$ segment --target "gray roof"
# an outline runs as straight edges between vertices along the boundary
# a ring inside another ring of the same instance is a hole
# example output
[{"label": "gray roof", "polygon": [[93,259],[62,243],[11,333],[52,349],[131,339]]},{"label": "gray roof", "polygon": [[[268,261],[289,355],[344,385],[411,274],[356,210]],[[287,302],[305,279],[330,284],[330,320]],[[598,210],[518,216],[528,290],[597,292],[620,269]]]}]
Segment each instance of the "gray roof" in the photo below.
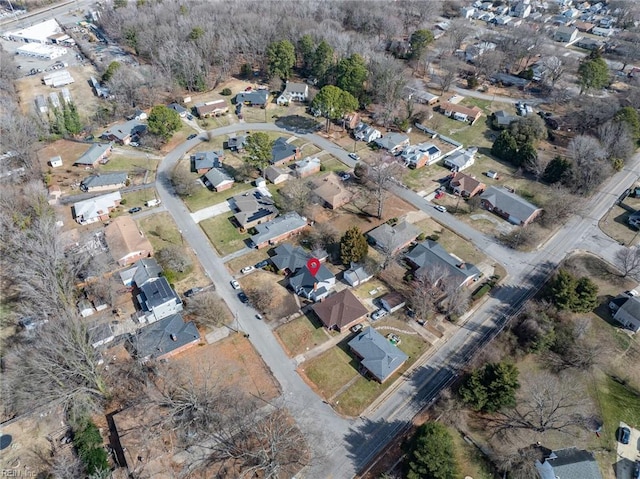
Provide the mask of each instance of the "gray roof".
[{"label": "gray roof", "polygon": [[351,263],[350,268],[343,273],[343,277],[349,284],[353,284],[363,282],[373,277],[373,275],[366,270],[363,265],[356,263]]},{"label": "gray roof", "polygon": [[164,304],[172,300],[176,300],[176,304],[180,304],[181,300],[175,291],[171,287],[165,277],[160,277],[153,281],[146,282],[141,286],[139,288],[141,293],[139,296],[140,304],[145,310],[150,311],[154,308]]},{"label": "gray roof", "polygon": [[287,138],[281,137],[274,141],[272,149],[272,155],[271,164],[276,163],[286,158],[293,156],[297,152],[298,148],[294,145],[287,143]]},{"label": "gray roof", "polygon": [[640,297],[636,296],[633,296],[623,303],[619,308],[615,315],[616,320],[620,319],[624,319],[628,322],[634,323],[637,327],[633,329],[640,327]]},{"label": "gray roof", "polygon": [[222,164],[220,158],[224,156],[224,153],[221,151],[208,151],[206,152],[200,152],[196,153],[191,156],[191,160],[193,161],[194,169],[195,170],[216,168],[220,168]]},{"label": "gray roof", "polygon": [[172,103],[168,105],[168,109],[169,108],[179,113],[182,113],[187,112],[187,109],[176,103]]},{"label": "gray roof", "polygon": [[542,479],[603,479],[593,454],[589,451],[577,449],[573,447],[555,451],[542,463],[536,461],[535,465]]},{"label": "gray roof", "polygon": [[259,189],[254,189],[243,194],[232,197],[231,202],[237,211],[235,217],[240,225],[244,227],[245,225],[253,222],[265,217],[277,214],[278,210],[275,205],[273,200],[269,197],[262,194]]},{"label": "gray roof", "polygon": [[308,91],[308,87],[306,84],[302,83],[287,82],[285,89],[283,93],[296,93],[303,94]]},{"label": "gray roof", "polygon": [[231,149],[243,149],[248,137],[247,135],[237,135],[239,136],[230,137],[228,140],[228,148]]},{"label": "gray roof", "polygon": [[180,314],[173,314],[139,330],[137,334],[131,338],[132,343],[139,358],[152,358],[163,355],[199,339],[200,335],[194,323],[190,322],[185,322]]},{"label": "gray roof", "polygon": [[137,134],[142,133],[146,131],[147,125],[137,120],[133,119],[123,123],[119,123],[114,125],[103,133],[102,137],[108,137],[112,136],[116,138],[121,141],[130,136]]},{"label": "gray roof", "polygon": [[418,268],[416,274],[420,275],[433,268],[441,268],[445,274],[457,278],[461,284],[469,278],[481,274],[475,265],[462,261],[454,257],[441,247],[438,243],[431,240],[426,240],[413,248],[405,257]]},{"label": "gray roof", "polygon": [[251,237],[254,244],[256,245],[271,241],[286,233],[299,229],[307,225],[307,220],[295,212],[290,212],[271,221],[261,224],[255,226],[257,233]]},{"label": "gray roof", "polygon": [[109,143],[97,143],[91,145],[88,150],[73,163],[79,165],[93,165],[104,153],[110,149],[112,145]]},{"label": "gray roof", "polygon": [[421,233],[415,226],[405,221],[403,221],[394,226],[385,223],[370,231],[367,235],[375,241],[375,245],[384,248],[388,248],[394,251],[412,241]]},{"label": "gray roof", "polygon": [[269,90],[253,90],[248,92],[241,92],[236,95],[236,104],[248,102],[254,105],[264,105],[267,103],[269,95]]},{"label": "gray roof", "polygon": [[523,87],[529,84],[530,80],[504,73],[499,72],[492,75],[491,79],[502,83],[506,86],[515,85],[513,86]]},{"label": "gray roof", "polygon": [[305,262],[305,264],[289,277],[289,285],[296,291],[302,289],[306,292],[309,293],[315,289],[317,283],[329,280],[335,276],[333,274],[323,263],[315,275],[312,274]]},{"label": "gray roof", "polygon": [[225,182],[230,181],[234,181],[232,177],[231,177],[221,168],[213,168],[203,175],[206,179],[214,188],[220,185]]},{"label": "gray roof", "polygon": [[381,381],[383,381],[408,359],[407,355],[397,347],[393,345],[373,328],[369,327],[362,332],[347,344],[362,358],[361,363],[369,372]]},{"label": "gray roof", "polygon": [[110,208],[114,208],[117,202],[118,202],[122,199],[119,191],[114,191],[116,192],[109,193],[85,200],[73,204],[73,209],[75,214],[75,218],[81,218],[84,223],[96,217],[108,214]]},{"label": "gray roof", "polygon": [[140,287],[148,281],[156,279],[160,277],[163,270],[154,258],[144,258],[136,262],[133,266],[135,270],[132,281],[136,286]]},{"label": "gray roof", "polygon": [[410,138],[406,135],[401,133],[393,132],[388,133],[381,138],[374,140],[374,143],[384,149],[391,150],[405,142]]},{"label": "gray roof", "polygon": [[81,189],[87,189],[99,187],[120,185],[126,183],[128,176],[127,172],[113,172],[109,173],[106,173],[94,175],[89,176],[81,181]]},{"label": "gray roof", "polygon": [[494,113],[495,118],[498,125],[503,126],[509,126],[512,121],[517,120],[515,116],[510,114],[503,110],[499,110]]},{"label": "gray roof", "polygon": [[321,167],[321,162],[319,158],[315,157],[307,157],[295,162],[293,166],[295,170],[298,174],[302,174],[308,171],[312,171]]},{"label": "gray roof", "polygon": [[453,153],[445,158],[444,162],[445,166],[452,168],[463,169],[470,159],[474,157],[477,151],[477,148],[469,148],[465,150],[460,150]]},{"label": "gray roof", "polygon": [[533,214],[540,209],[523,198],[507,189],[494,186],[490,186],[485,192],[481,194],[480,198],[490,203],[494,207],[514,218],[524,222]]},{"label": "gray roof", "polygon": [[270,258],[273,263],[279,271],[289,270],[290,272],[294,272],[306,265],[307,262],[312,256],[300,247],[293,247],[289,242],[276,247],[274,250],[275,255]]}]

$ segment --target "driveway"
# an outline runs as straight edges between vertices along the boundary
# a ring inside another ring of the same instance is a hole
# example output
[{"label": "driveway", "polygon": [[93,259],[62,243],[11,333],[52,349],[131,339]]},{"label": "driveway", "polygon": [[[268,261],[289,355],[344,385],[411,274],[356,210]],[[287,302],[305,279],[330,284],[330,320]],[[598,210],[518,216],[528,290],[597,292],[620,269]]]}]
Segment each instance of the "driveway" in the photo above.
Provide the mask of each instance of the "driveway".
[{"label": "driveway", "polygon": [[618,441],[617,444],[616,479],[632,479],[632,474],[637,460],[640,461],[640,430],[634,428],[620,421],[620,427],[627,427],[630,429],[631,433],[629,444],[625,445]]}]

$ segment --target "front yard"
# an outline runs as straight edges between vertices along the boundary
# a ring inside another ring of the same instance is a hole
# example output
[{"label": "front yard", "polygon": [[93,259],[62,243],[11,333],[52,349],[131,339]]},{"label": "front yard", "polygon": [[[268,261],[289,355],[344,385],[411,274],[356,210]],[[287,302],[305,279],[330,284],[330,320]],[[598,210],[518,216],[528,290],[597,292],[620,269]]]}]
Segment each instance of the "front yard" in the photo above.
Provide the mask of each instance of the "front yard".
[{"label": "front yard", "polygon": [[222,257],[240,250],[246,246],[245,241],[250,236],[246,233],[240,233],[238,228],[232,222],[233,213],[227,213],[215,217],[203,220],[199,224],[211,243]]},{"label": "front yard", "polygon": [[330,339],[323,326],[314,315],[311,311],[304,315],[289,322],[277,328],[275,333],[284,347],[290,357],[294,357],[316,347]]}]

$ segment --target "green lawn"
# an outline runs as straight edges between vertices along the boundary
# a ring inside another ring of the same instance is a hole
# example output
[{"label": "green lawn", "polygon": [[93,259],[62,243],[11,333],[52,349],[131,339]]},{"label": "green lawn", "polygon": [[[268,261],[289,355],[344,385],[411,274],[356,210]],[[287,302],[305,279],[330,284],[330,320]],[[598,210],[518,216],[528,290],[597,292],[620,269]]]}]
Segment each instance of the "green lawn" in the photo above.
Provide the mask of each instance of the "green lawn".
[{"label": "green lawn", "polygon": [[182,241],[180,233],[171,216],[168,212],[161,212],[145,218],[139,221],[139,226],[151,243],[155,251],[168,246],[182,245]]},{"label": "green lawn", "polygon": [[155,171],[158,161],[158,160],[142,158],[132,158],[115,154],[112,155],[107,163],[98,167],[100,171],[115,171],[119,172],[123,171],[130,172],[138,170],[144,170],[148,169],[151,171]]},{"label": "green lawn", "polygon": [[123,201],[126,200],[126,201],[123,205],[127,210],[134,207],[144,207],[146,202],[146,201],[157,198],[157,196],[154,188],[146,188],[144,189],[135,191],[122,194]]},{"label": "green lawn", "polygon": [[357,369],[358,365],[354,358],[346,352],[341,347],[333,347],[324,353],[308,361],[303,364],[303,370],[308,378],[314,383],[317,388],[319,393],[323,398],[327,399],[331,397],[342,387],[359,374]]},{"label": "green lawn", "polygon": [[487,458],[474,446],[467,443],[459,432],[452,428],[448,428],[453,439],[455,450],[455,454],[459,467],[460,477],[465,477],[469,476],[475,479],[492,479],[494,478]]},{"label": "green lawn", "polygon": [[235,183],[233,187],[227,190],[220,192],[214,192],[205,187],[200,187],[190,196],[183,199],[190,211],[194,212],[204,208],[210,206],[220,203],[231,197],[248,190],[252,188],[251,183]]},{"label": "green lawn", "polygon": [[333,156],[326,156],[322,161],[322,166],[325,171],[344,171],[347,169],[346,165]]},{"label": "green lawn", "polygon": [[230,220],[233,216],[233,212],[204,220],[198,223],[207,236],[212,244],[221,256],[225,256],[241,249],[245,246],[244,240],[248,238],[249,234],[241,234],[236,227],[232,224]]},{"label": "green lawn", "polygon": [[594,386],[594,392],[600,407],[602,416],[604,423],[604,434],[608,438],[609,446],[615,449],[615,431],[619,426],[619,422],[622,421],[636,428],[640,427],[640,392],[634,390],[615,381],[610,376],[603,376],[601,380]]},{"label": "green lawn", "polygon": [[276,331],[276,333],[285,347],[291,357],[301,354],[327,341],[329,337],[325,332],[323,327],[317,319],[312,316],[312,312],[302,316],[279,327]]}]

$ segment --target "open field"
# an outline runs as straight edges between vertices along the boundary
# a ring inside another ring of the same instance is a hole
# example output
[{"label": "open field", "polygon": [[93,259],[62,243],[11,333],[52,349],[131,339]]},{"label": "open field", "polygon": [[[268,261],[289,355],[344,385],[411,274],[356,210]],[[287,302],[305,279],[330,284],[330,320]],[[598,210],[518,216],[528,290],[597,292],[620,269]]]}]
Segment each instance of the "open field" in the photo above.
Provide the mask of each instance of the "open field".
[{"label": "open field", "polygon": [[245,240],[250,236],[245,233],[240,233],[237,227],[232,222],[233,213],[228,213],[204,220],[198,223],[207,236],[212,244],[221,256],[225,256],[241,249],[245,247]]},{"label": "open field", "polygon": [[329,336],[322,325],[310,310],[308,313],[285,324],[277,328],[275,332],[290,357],[294,357],[300,354],[304,353],[329,340]]}]

